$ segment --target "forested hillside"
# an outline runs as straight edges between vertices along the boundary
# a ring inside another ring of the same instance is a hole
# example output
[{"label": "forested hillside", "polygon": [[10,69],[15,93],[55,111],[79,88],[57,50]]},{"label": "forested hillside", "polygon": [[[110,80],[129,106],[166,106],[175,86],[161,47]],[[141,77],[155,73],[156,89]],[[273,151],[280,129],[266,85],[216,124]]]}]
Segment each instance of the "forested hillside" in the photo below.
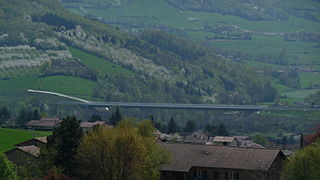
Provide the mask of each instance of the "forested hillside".
[{"label": "forested hillside", "polygon": [[[6,0],[0,2],[0,43],[1,47],[0,70],[0,90],[5,91],[17,89],[35,88],[41,90],[51,90],[78,96],[109,101],[176,102],[209,103],[244,104],[270,101],[274,100],[276,93],[270,82],[257,75],[247,67],[216,56],[207,48],[165,33],[157,31],[145,31],[136,36],[129,35],[94,20],[87,19],[79,15],[72,14],[63,8],[57,0],[46,1],[42,0]],[[15,83],[22,79],[23,82],[29,79],[33,79],[31,84],[17,88]],[[79,81],[84,82],[77,84],[70,88],[62,87],[74,84]]]},{"label": "forested hillside", "polygon": [[269,79],[280,95],[276,102],[292,104],[302,102],[306,97],[320,89],[320,66],[319,62],[320,52],[320,27],[320,2],[315,0],[231,0],[208,0],[204,1],[194,0],[97,0],[93,1],[83,0],[61,0],[64,6],[72,11],[116,27],[131,34],[140,35],[147,29],[160,30],[203,44],[220,56],[235,62],[251,66],[256,72]]}]

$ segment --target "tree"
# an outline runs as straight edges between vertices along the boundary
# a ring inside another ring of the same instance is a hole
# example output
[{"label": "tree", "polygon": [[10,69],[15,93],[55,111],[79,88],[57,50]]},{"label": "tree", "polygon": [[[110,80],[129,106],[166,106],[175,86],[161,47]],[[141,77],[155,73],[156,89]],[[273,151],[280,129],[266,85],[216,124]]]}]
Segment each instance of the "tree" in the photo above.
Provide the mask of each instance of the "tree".
[{"label": "tree", "polygon": [[216,133],[216,135],[221,136],[228,136],[229,134],[226,128],[223,123],[220,123],[217,128]]},{"label": "tree", "polygon": [[3,108],[0,107],[0,125],[4,123],[10,118],[11,114],[6,106],[1,107]]},{"label": "tree", "polygon": [[7,159],[7,158],[4,154],[0,152],[0,180],[18,180],[18,176],[15,165]]},{"label": "tree", "polygon": [[32,120],[33,115],[32,111],[24,108],[24,109],[21,110],[17,119],[17,121],[18,125],[23,126],[25,126],[26,123]]},{"label": "tree", "polygon": [[53,164],[57,167],[62,168],[64,174],[66,174],[72,177],[74,174],[76,168],[75,157],[76,152],[78,147],[80,143],[80,140],[82,136],[82,129],[80,126],[80,121],[78,120],[73,116],[69,117],[63,119],[59,127],[55,129],[54,130],[52,135],[48,136],[48,140],[47,147],[52,153],[53,151]]},{"label": "tree", "polygon": [[167,129],[168,127],[167,133],[172,134],[177,132],[178,131],[178,127],[173,117],[172,116],[170,120]]},{"label": "tree", "polygon": [[161,122],[160,122],[156,120],[155,121],[153,114],[152,116],[151,114],[150,119],[152,123],[152,124],[156,129],[161,130]]},{"label": "tree", "polygon": [[86,134],[82,140],[77,155],[77,160],[79,164],[79,179],[111,180],[151,180],[160,178],[158,169],[161,164],[166,162],[168,156],[167,152],[160,148],[153,140],[152,132],[155,130],[150,121],[143,121],[137,125],[130,121],[126,120],[120,122],[116,128],[109,128],[104,126],[100,126]]},{"label": "tree", "polygon": [[102,120],[101,116],[95,114],[94,113],[88,121],[89,122],[103,121],[103,118]]},{"label": "tree", "polygon": [[34,108],[32,114],[32,120],[40,120],[41,118],[40,112],[38,108]]},{"label": "tree", "polygon": [[320,147],[315,145],[312,145],[308,146],[303,149],[296,152],[293,157],[289,158],[285,165],[284,169],[282,173],[281,178],[283,180],[313,180],[320,179],[320,170],[319,172],[320,166]]},{"label": "tree", "polygon": [[205,133],[209,136],[216,136],[217,127],[213,125],[210,125],[208,122],[205,128]]},{"label": "tree", "polygon": [[122,114],[120,112],[119,107],[116,107],[116,112],[114,113],[113,111],[110,119],[110,124],[114,126],[116,126],[122,119]]},{"label": "tree", "polygon": [[187,133],[191,133],[195,131],[196,127],[195,123],[191,120],[187,120],[189,121],[187,122],[185,127],[183,131]]},{"label": "tree", "polygon": [[262,134],[256,134],[255,136],[254,134],[253,140],[254,142],[263,146],[266,146],[268,143],[267,138]]}]

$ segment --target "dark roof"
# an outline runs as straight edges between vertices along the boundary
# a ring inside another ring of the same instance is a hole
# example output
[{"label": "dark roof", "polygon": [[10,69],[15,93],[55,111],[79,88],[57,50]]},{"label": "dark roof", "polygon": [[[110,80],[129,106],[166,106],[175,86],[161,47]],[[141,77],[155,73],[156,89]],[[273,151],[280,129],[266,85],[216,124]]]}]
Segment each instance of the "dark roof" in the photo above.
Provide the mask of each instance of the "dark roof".
[{"label": "dark roof", "polygon": [[235,137],[223,136],[215,136],[213,140],[211,141],[214,142],[226,142],[231,143],[235,140],[238,141]]},{"label": "dark roof", "polygon": [[208,137],[203,131],[199,130],[195,132],[194,132],[189,135],[185,136],[184,141],[186,143],[191,143],[204,144],[208,141]]},{"label": "dark roof", "polygon": [[22,145],[33,143],[32,145],[37,145],[35,142],[35,141],[38,142],[46,144],[47,142],[47,137],[39,137],[31,139],[30,139],[19,143],[14,145],[15,146],[19,147],[17,146],[24,146]]},{"label": "dark roof", "polygon": [[106,122],[104,121],[98,121],[94,122],[84,122],[80,123],[80,126],[83,128],[91,128],[98,125],[106,125]]},{"label": "dark roof", "polygon": [[13,152],[17,151],[21,151],[30,155],[34,157],[38,157],[40,153],[40,148],[34,145],[29,145],[27,146],[23,146],[17,147],[6,152],[5,152],[7,155]]},{"label": "dark roof", "polygon": [[60,120],[61,119],[57,118],[44,117],[39,120],[32,120],[25,124],[28,126],[43,127],[53,127],[57,126],[60,121]]},{"label": "dark roof", "polygon": [[279,154],[283,155],[280,150],[266,149],[241,148],[239,147],[217,146],[198,145],[192,144],[180,144],[160,143],[158,144],[168,150],[171,154],[171,163],[163,165],[161,168],[162,171],[167,171],[188,172],[191,167],[207,167],[212,168],[235,169],[253,170],[262,171],[267,171],[275,159]]},{"label": "dark roof", "polygon": [[24,146],[18,147],[16,148],[27,153],[35,157],[39,157],[38,156],[40,153],[40,148],[34,145],[29,145],[31,146]]}]

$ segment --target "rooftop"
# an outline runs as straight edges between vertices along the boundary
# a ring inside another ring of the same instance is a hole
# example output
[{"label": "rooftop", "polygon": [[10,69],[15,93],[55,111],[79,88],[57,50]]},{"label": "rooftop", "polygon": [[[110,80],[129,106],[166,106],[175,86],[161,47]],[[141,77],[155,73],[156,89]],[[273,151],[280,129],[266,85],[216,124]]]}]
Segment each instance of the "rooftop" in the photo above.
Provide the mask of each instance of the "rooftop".
[{"label": "rooftop", "polygon": [[280,150],[266,149],[245,148],[224,146],[209,146],[205,145],[185,144],[181,144],[159,143],[159,145],[168,150],[171,154],[171,164],[166,164],[161,167],[161,170],[166,171],[188,172],[191,167],[203,167],[220,168],[237,169],[252,170],[263,171],[267,171],[279,153],[283,155],[283,154]]}]

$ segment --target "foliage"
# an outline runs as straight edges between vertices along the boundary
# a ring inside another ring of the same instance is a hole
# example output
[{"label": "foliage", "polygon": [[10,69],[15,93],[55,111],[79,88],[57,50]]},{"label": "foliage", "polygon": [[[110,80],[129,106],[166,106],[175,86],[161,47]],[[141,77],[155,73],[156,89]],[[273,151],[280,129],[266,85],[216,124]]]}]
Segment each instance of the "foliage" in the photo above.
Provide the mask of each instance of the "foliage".
[{"label": "foliage", "polygon": [[176,122],[175,121],[175,120],[172,116],[167,126],[167,133],[171,134],[175,133],[179,131],[179,128]]},{"label": "foliage", "polygon": [[320,178],[320,174],[319,170],[320,166],[319,160],[320,162],[320,146],[311,145],[309,146],[308,146],[303,149],[296,152],[293,157],[289,158],[285,165],[285,167],[282,173],[281,179],[286,180],[298,180],[302,179],[309,180],[319,179]]},{"label": "foliage", "polygon": [[205,127],[205,128],[204,132],[209,136],[216,136],[217,127],[208,123],[207,123]]},{"label": "foliage", "polygon": [[66,175],[62,174],[58,174],[53,170],[51,171],[50,171],[48,175],[47,174],[44,178],[38,179],[41,180],[71,180],[71,178],[70,178]]},{"label": "foliage", "polygon": [[188,120],[183,130],[183,132],[190,133],[194,132],[196,129],[196,123],[195,125],[194,121],[190,120]]},{"label": "foliage", "polygon": [[268,145],[268,141],[265,135],[261,134],[258,134],[254,135],[252,139],[254,142],[263,146],[267,146]]},{"label": "foliage", "polygon": [[141,179],[150,180],[159,178],[159,173],[158,169],[159,165],[165,162],[167,158],[166,152],[159,147],[153,140],[151,133],[154,129],[149,121],[143,122],[136,127],[131,121],[123,121],[118,124],[118,126],[112,129],[104,126],[100,126],[86,134],[82,140],[78,151],[77,158],[79,165],[79,178],[82,179],[93,178],[98,180],[102,179],[107,180]]},{"label": "foliage", "polygon": [[82,136],[82,129],[80,126],[80,121],[78,120],[73,116],[64,118],[60,124],[60,126],[53,131],[52,135],[48,136],[47,139],[48,139],[47,148],[53,151],[54,152],[53,157],[54,162],[53,163],[56,167],[61,168],[62,168],[63,172],[64,173],[70,176],[74,176],[75,174],[76,166],[75,159],[75,155],[78,147],[80,143],[80,140]]},{"label": "foliage", "polygon": [[109,121],[111,125],[116,126],[122,119],[123,118],[118,106],[116,108],[116,112],[112,112],[111,116]]},{"label": "foliage", "polygon": [[99,115],[95,114],[94,113],[88,121],[89,122],[103,121],[102,117]]},{"label": "foliage", "polygon": [[6,106],[2,106],[2,108],[0,105],[0,125],[5,123],[11,116],[11,114],[7,107]]},{"label": "foliage", "polygon": [[7,158],[1,151],[0,154],[0,179],[3,180],[18,180],[18,176],[15,165],[10,161]]},{"label": "foliage", "polygon": [[17,123],[21,126],[25,126],[26,123],[32,120],[40,120],[41,118],[40,113],[38,108],[34,108],[33,110],[26,108],[25,108],[21,110],[17,119]]},{"label": "foliage", "polygon": [[319,91],[316,93],[308,96],[305,100],[306,101],[313,105],[320,105],[320,91]]},{"label": "foliage", "polygon": [[216,135],[219,136],[228,136],[229,134],[227,129],[223,123],[220,123],[217,127],[216,131]]}]

